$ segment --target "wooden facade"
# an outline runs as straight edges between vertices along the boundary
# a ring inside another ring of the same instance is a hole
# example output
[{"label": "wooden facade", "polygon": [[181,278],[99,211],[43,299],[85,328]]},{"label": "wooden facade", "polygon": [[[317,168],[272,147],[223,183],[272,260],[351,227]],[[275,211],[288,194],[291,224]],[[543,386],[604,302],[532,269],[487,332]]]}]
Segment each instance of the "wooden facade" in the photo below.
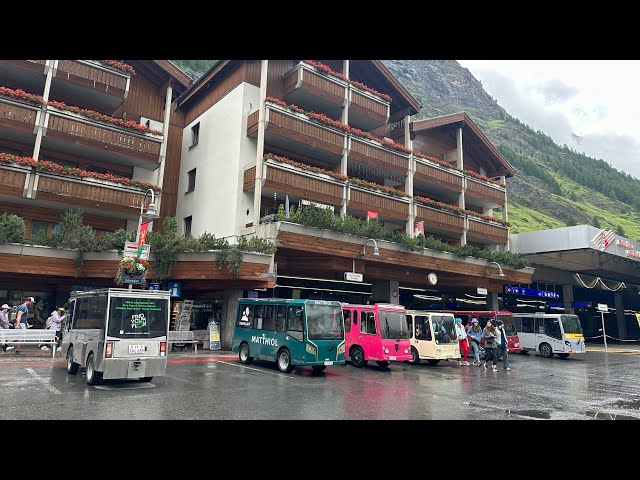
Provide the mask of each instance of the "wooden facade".
[{"label": "wooden facade", "polygon": [[454,213],[432,208],[418,204],[416,204],[416,221],[424,221],[424,226],[425,232],[445,232],[459,237],[463,233],[464,227],[464,217],[461,215],[457,215]]},{"label": "wooden facade", "polygon": [[6,195],[14,197],[22,197],[28,172],[32,169],[28,169],[19,167],[11,167],[0,165],[0,195]]},{"label": "wooden facade", "polygon": [[326,102],[334,107],[341,109],[345,103],[346,89],[346,82],[338,80],[305,67],[304,69],[299,63],[298,68],[293,70],[283,78],[283,98],[290,103],[300,104],[300,100],[306,97],[315,98],[317,103]]},{"label": "wooden facade", "polygon": [[[25,105],[0,97],[0,128],[5,128],[13,130],[17,130],[26,134],[33,134],[38,111],[38,108],[30,105]],[[13,135],[9,132],[10,139]]]},{"label": "wooden facade", "polygon": [[290,169],[286,168],[280,168],[269,163],[266,168],[266,175],[264,187],[294,195],[304,198],[336,206],[342,205],[343,198],[344,184],[338,184],[329,180],[322,178],[318,175],[308,174]]},{"label": "wooden facade", "polygon": [[381,216],[399,221],[406,222],[409,214],[409,202],[389,195],[380,195],[366,190],[351,186],[349,195],[349,200],[346,211],[353,210],[361,214],[370,211],[375,211]]},{"label": "wooden facade", "polygon": [[126,97],[128,93],[128,86],[130,75],[123,72],[115,71],[106,66],[74,60],[59,60],[58,62],[56,74],[54,78],[54,83],[69,82],[74,87],[93,90],[112,97],[115,104],[120,104]]},{"label": "wooden facade", "polygon": [[409,158],[409,154],[397,151],[387,147],[381,146],[373,142],[355,137],[350,137],[350,143],[349,160],[352,160],[368,164],[406,175],[408,170]]},{"label": "wooden facade", "polygon": [[496,185],[495,186],[486,182],[476,180],[472,177],[467,175],[467,187],[465,195],[468,203],[473,204],[475,199],[484,202],[490,202],[502,207],[506,200],[506,190]]},{"label": "wooden facade", "polygon": [[432,164],[416,158],[416,169],[414,179],[418,181],[443,188],[457,193],[461,192],[463,179],[462,175],[457,175],[450,170],[437,167]]},{"label": "wooden facade", "polygon": [[475,239],[481,243],[500,244],[505,244],[508,240],[508,227],[494,224],[479,219],[475,220],[473,216],[468,216],[468,222],[469,228],[467,234],[468,239]]}]

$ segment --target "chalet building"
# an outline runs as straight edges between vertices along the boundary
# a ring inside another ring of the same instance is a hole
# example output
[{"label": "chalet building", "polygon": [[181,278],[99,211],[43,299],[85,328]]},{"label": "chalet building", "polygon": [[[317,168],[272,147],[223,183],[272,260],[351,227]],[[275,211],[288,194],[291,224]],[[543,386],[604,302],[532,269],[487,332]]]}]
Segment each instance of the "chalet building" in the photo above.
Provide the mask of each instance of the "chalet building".
[{"label": "chalet building", "polygon": [[[182,234],[195,236],[207,232],[230,238],[240,235],[254,235],[275,240],[279,248],[275,256],[277,286],[259,295],[331,299],[353,302],[381,301],[430,308],[429,300],[444,304],[472,297],[485,308],[498,309],[498,295],[506,284],[530,284],[533,268],[519,269],[430,249],[412,252],[400,244],[327,230],[275,218],[280,205],[289,205],[291,210],[313,204],[339,215],[381,219],[385,229],[413,235],[417,228],[453,245],[478,245],[508,251],[507,202],[505,178],[514,175],[514,170],[465,113],[426,120],[411,121],[421,106],[380,61],[220,60],[180,95],[175,104],[185,117],[176,212]],[[436,284],[426,284],[429,272],[437,274]],[[488,290],[488,297],[477,297],[478,287]],[[500,208],[502,219],[493,216]]]}]

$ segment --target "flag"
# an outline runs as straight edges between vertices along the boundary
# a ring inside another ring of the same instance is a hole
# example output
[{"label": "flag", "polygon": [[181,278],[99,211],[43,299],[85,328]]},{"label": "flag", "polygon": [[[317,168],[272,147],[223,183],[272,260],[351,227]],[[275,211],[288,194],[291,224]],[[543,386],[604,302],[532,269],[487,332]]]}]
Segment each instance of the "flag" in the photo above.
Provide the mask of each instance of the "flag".
[{"label": "flag", "polygon": [[150,222],[143,222],[145,223],[141,223],[139,229],[138,244],[137,258],[140,258],[142,251],[143,245],[145,244],[146,240],[147,233],[148,227]]},{"label": "flag", "polygon": [[289,219],[290,217],[290,208],[289,199],[288,195],[286,195],[285,200],[285,218]]},{"label": "flag", "polygon": [[373,218],[378,218],[378,213],[373,211],[367,211],[367,220]]},{"label": "flag", "polygon": [[419,235],[417,234],[422,234],[424,237],[424,221],[420,221],[415,223],[415,235],[413,236],[417,237]]}]

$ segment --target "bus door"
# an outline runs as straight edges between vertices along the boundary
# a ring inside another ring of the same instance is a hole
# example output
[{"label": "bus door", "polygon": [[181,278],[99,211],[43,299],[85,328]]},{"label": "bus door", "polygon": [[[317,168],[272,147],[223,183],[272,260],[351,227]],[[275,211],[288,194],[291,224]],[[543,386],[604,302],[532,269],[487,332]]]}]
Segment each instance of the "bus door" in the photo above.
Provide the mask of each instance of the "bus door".
[{"label": "bus door", "polygon": [[435,346],[433,342],[431,333],[432,329],[429,316],[424,316],[420,315],[415,317],[416,330],[415,335],[414,345],[417,349],[420,357],[433,357]]},{"label": "bus door", "polygon": [[379,353],[381,343],[378,333],[377,319],[375,311],[362,310],[360,317],[360,333],[358,342],[364,350],[365,354],[365,359],[374,358],[380,358]]},{"label": "bus door", "polygon": [[[293,339],[301,344],[304,340],[304,310],[303,305],[297,305],[287,307],[287,329],[286,333],[289,338]],[[294,351],[290,353],[294,356]]]},{"label": "bus door", "polygon": [[551,345],[553,352],[561,352],[565,351],[565,346],[562,340],[563,335],[560,323],[559,318],[555,317],[544,317],[544,327],[546,338],[547,343]]},{"label": "bus door", "polygon": [[[343,317],[345,337],[345,350],[347,357],[351,344],[353,343],[352,336],[358,330],[356,325],[357,321],[356,319],[357,313],[352,309],[347,308],[343,306]],[[351,330],[353,325],[353,331]]]},{"label": "bus door", "polygon": [[276,338],[275,305],[254,305],[255,311],[254,321],[257,329],[262,330],[259,332],[265,339],[260,346],[260,354],[274,360],[277,353],[279,343]]},{"label": "bus door", "polygon": [[528,350],[536,350],[537,348],[536,338],[535,321],[534,317],[524,316],[520,317],[521,323],[520,329],[518,332],[519,339],[521,348]]}]

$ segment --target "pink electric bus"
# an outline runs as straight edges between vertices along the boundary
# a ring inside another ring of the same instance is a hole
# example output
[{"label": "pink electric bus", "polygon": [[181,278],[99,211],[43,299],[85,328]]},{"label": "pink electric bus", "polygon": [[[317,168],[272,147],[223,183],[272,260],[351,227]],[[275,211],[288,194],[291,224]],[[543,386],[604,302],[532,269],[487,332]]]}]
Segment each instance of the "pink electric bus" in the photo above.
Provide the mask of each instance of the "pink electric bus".
[{"label": "pink electric bus", "polygon": [[352,364],[359,368],[366,366],[369,360],[376,361],[380,367],[387,367],[391,361],[400,361],[411,360],[411,356],[409,333],[404,306],[390,304],[356,305],[343,303],[344,326],[345,336],[345,360],[350,359]]}]

